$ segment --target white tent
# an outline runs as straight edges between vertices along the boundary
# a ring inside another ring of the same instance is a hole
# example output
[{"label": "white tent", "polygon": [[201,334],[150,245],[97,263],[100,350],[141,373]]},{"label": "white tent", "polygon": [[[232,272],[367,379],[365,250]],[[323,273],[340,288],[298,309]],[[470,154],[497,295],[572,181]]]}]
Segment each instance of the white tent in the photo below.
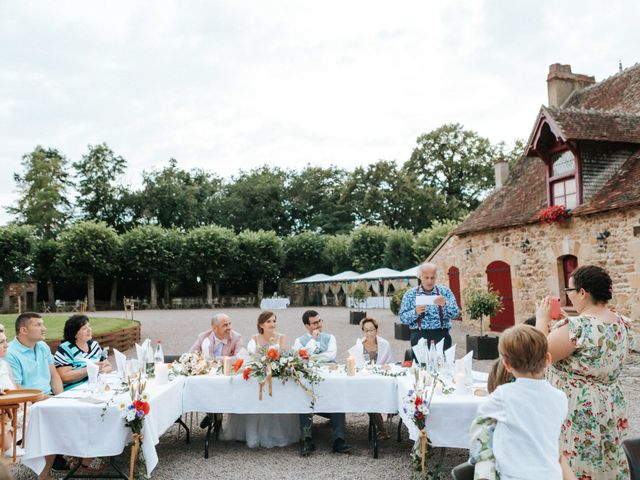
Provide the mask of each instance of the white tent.
[{"label": "white tent", "polygon": [[343,282],[356,280],[359,275],[361,275],[357,272],[353,271],[344,271],[328,278],[327,281],[334,282]]},{"label": "white tent", "polygon": [[415,267],[410,268],[399,273],[398,277],[394,277],[396,278],[400,278],[413,277],[417,278],[418,276],[418,270],[419,266],[415,266]]},{"label": "white tent", "polygon": [[356,277],[355,280],[382,280],[392,278],[396,278],[400,272],[392,269],[386,268],[378,268],[380,269],[373,270],[369,272],[366,272]]},{"label": "white tent", "polygon": [[299,280],[294,281],[293,283],[298,284],[314,283],[318,283],[328,281],[332,278],[328,275],[319,273]]}]

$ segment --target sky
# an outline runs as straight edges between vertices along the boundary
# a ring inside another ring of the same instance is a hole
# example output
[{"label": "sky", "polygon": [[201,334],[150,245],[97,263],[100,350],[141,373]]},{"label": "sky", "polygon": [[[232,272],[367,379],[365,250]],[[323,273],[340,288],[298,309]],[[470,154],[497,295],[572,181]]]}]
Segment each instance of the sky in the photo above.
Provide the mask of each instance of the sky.
[{"label": "sky", "polygon": [[[598,81],[638,62],[640,2],[629,0],[603,3],[599,1],[498,0],[396,1],[359,0],[127,1],[91,2],[84,1],[28,2],[4,0],[0,8],[0,207],[15,204],[17,195],[13,172],[22,172],[21,158],[38,145],[59,150],[73,163],[87,152],[87,146],[105,142],[129,163],[122,182],[134,188],[140,186],[142,172],[162,168],[174,157],[182,169],[203,168],[226,178],[265,164],[300,170],[307,164],[351,169],[383,159],[404,162],[409,158],[419,135],[454,121],[496,142],[528,137],[541,104],[547,104],[546,76],[551,63],[570,64],[574,72],[594,75]],[[0,208],[0,223],[5,224],[11,217]]]}]

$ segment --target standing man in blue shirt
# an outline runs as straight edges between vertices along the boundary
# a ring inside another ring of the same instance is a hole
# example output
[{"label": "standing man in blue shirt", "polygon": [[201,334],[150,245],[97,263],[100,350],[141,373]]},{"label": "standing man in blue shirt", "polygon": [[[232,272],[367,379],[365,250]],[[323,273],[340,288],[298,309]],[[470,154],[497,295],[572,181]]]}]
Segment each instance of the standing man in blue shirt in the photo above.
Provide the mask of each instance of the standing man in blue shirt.
[{"label": "standing man in blue shirt", "polygon": [[[436,284],[437,268],[434,263],[424,262],[418,269],[419,285],[409,290],[404,294],[400,310],[400,322],[409,326],[411,333],[410,341],[413,348],[421,338],[426,338],[429,344],[433,341],[437,343],[444,338],[444,349],[448,349],[453,343],[449,332],[452,327],[452,320],[459,317],[459,309],[452,291],[444,285]],[[431,305],[416,305],[416,297],[422,295],[436,296]]]}]

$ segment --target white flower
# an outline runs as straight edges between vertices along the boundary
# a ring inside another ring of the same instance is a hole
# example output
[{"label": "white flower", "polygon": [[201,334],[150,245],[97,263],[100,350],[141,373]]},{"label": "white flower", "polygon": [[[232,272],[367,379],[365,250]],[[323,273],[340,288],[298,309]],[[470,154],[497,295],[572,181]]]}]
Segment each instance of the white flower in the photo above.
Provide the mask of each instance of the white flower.
[{"label": "white flower", "polygon": [[134,408],[133,410],[129,410],[126,415],[126,417],[125,417],[127,422],[130,422],[134,420],[136,416],[136,411]]}]

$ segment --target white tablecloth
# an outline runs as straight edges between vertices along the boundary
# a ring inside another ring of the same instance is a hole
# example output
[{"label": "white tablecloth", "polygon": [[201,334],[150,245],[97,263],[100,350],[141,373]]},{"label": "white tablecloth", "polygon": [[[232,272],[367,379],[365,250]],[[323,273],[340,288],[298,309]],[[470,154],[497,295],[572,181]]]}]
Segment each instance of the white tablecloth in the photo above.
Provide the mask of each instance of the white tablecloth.
[{"label": "white tablecloth", "polygon": [[[30,408],[26,436],[26,453],[21,462],[38,474],[44,469],[46,455],[61,454],[85,458],[120,455],[130,440],[130,430],[125,426],[119,404],[130,400],[128,394],[120,394],[113,399],[105,410],[105,404],[91,404],[72,398],[52,398],[35,404]],[[154,469],[158,462],[155,446],[159,441],[159,437],[167,430],[182,413],[182,393],[185,377],[179,377],[168,384],[156,386],[152,380],[147,384],[147,391],[150,396],[150,411],[144,423],[143,432],[144,437],[143,448],[148,474]],[[68,396],[81,395],[79,390],[74,389],[62,394]]]},{"label": "white tablecloth", "polygon": [[260,307],[262,310],[266,310],[285,309],[289,306],[290,302],[290,298],[263,298],[260,303]]},{"label": "white tablecloth", "polygon": [[[463,448],[468,449],[470,445],[469,431],[471,424],[476,417],[478,408],[487,398],[473,395],[441,394],[435,394],[431,403],[431,411],[426,420],[426,426],[427,436],[435,447]],[[407,376],[398,378],[398,406],[399,414],[409,431],[409,435],[412,440],[417,440],[419,436],[419,431],[411,419],[403,410],[403,400],[414,386],[412,377]],[[482,372],[474,372],[474,386],[486,387],[487,374]]]},{"label": "white tablecloth", "polygon": [[[263,392],[263,400],[259,401],[259,385],[255,379],[244,380],[240,374],[232,377],[208,376],[188,377],[184,390],[184,412],[196,411],[246,414],[255,413],[306,413],[310,411],[310,397],[300,386],[289,380],[284,385],[276,379],[273,380],[273,396],[269,396],[265,385]],[[370,412],[393,413],[397,411],[397,390],[395,378],[381,375],[357,375],[349,378],[345,373],[333,372],[323,372],[324,380],[314,387],[317,396],[315,411],[325,413],[339,412],[356,413]]]},{"label": "white tablecloth", "polygon": [[390,303],[391,297],[385,297],[377,296],[368,298],[363,302],[355,302],[351,297],[347,297],[346,302],[346,306],[349,308],[356,308],[379,309],[390,309]]}]

